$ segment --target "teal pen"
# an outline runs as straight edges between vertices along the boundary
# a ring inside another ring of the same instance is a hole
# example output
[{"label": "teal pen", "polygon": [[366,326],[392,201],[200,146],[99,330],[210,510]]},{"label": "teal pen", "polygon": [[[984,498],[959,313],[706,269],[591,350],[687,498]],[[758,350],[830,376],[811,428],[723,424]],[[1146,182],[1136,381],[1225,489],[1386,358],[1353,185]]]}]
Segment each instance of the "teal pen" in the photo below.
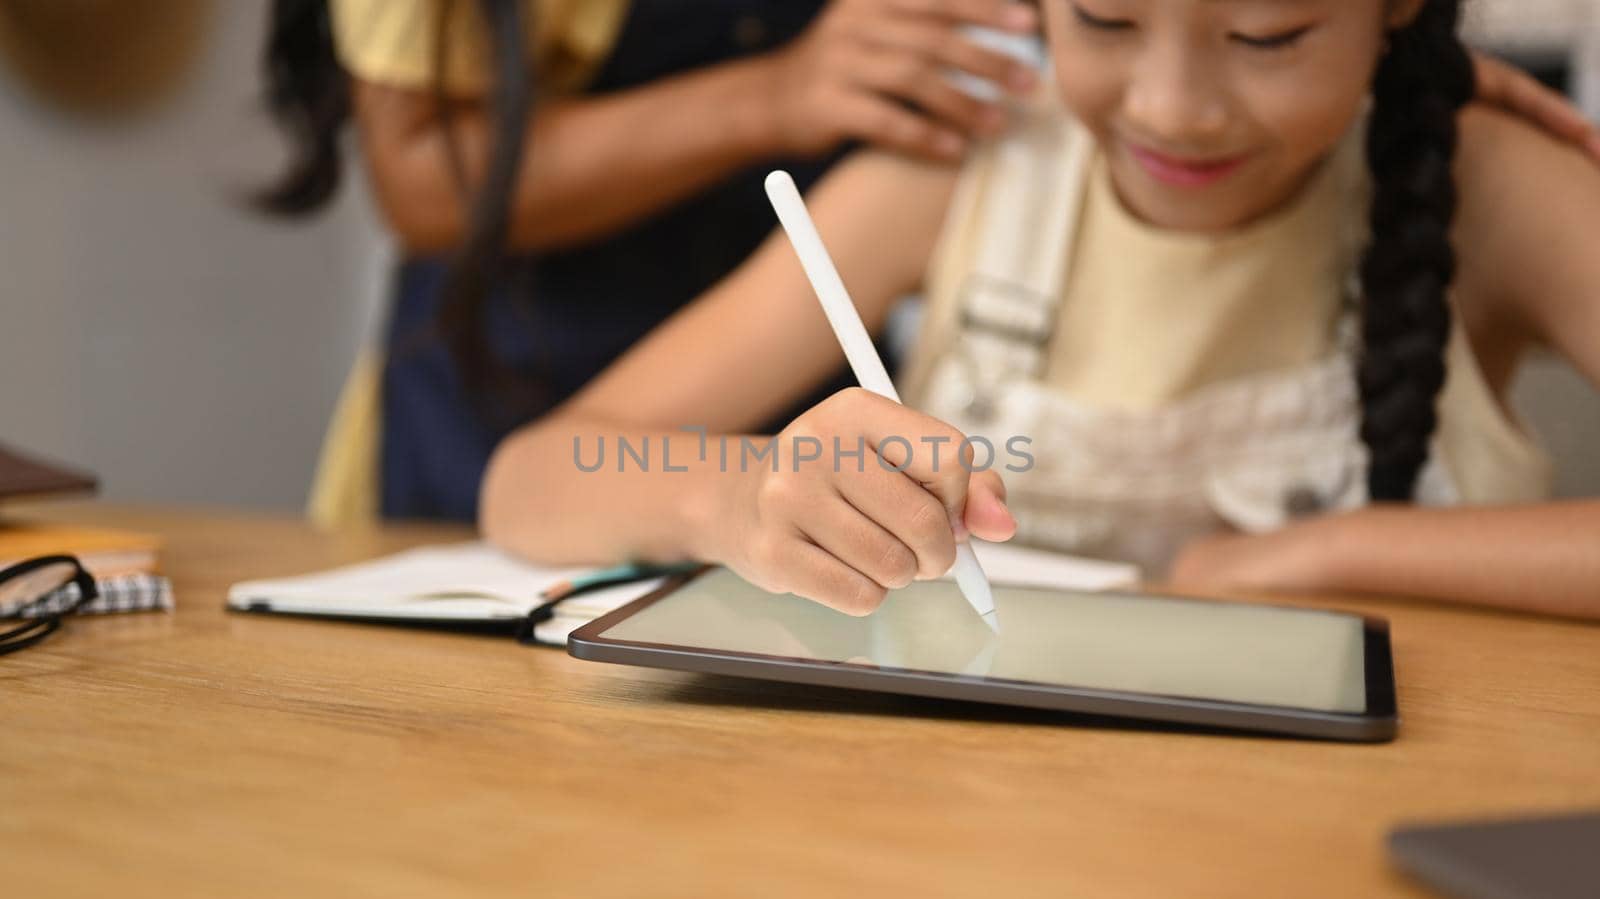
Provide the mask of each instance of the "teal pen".
[{"label": "teal pen", "polygon": [[702,567],[702,563],[684,563],[665,565],[631,562],[607,568],[598,569],[555,584],[540,591],[539,597],[544,601],[532,609],[517,630],[516,636],[519,642],[531,644],[535,642],[534,631],[535,626],[552,618],[558,605],[577,596],[609,587],[665,576],[691,572]]},{"label": "teal pen", "polygon": [[612,586],[673,574],[686,573],[700,567],[700,563],[685,563],[666,565],[631,562],[607,568],[598,569],[555,584],[541,591],[540,595],[546,602],[545,607],[580,594]]}]

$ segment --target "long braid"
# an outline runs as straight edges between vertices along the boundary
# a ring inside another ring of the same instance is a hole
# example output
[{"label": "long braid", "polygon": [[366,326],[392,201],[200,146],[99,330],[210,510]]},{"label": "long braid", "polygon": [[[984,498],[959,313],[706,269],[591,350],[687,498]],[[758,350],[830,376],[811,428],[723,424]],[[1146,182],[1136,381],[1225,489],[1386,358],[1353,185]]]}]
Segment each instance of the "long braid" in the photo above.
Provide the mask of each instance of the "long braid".
[{"label": "long braid", "polygon": [[1475,92],[1471,61],[1457,34],[1460,0],[1428,0],[1412,24],[1393,32],[1376,74],[1366,154],[1375,184],[1370,220],[1372,237],[1359,269],[1363,291],[1363,349],[1357,377],[1362,406],[1361,436],[1369,452],[1368,490],[1373,501],[1410,501],[1437,422],[1435,403],[1445,377],[1445,350],[1452,324],[1447,294],[1456,266],[1449,233],[1457,202],[1452,167],[1457,141],[1457,114]]}]

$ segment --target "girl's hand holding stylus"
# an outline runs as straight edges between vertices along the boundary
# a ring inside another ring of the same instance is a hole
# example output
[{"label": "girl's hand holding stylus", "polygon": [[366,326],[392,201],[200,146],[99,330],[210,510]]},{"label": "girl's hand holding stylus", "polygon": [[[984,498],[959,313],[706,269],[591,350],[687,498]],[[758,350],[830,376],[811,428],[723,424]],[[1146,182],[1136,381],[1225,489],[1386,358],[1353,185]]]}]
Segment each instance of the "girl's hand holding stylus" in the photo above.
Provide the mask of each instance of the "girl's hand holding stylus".
[{"label": "girl's hand holding stylus", "polygon": [[721,477],[705,531],[711,543],[698,555],[721,562],[751,582],[772,592],[791,592],[850,614],[865,615],[876,608],[890,589],[943,575],[954,562],[957,541],[971,534],[991,541],[1008,539],[1016,525],[1004,503],[1004,486],[994,470],[968,471],[981,464],[956,428],[862,389],[852,388],[833,395],[795,420],[775,439],[776,458],[741,459],[731,450],[727,474]]}]

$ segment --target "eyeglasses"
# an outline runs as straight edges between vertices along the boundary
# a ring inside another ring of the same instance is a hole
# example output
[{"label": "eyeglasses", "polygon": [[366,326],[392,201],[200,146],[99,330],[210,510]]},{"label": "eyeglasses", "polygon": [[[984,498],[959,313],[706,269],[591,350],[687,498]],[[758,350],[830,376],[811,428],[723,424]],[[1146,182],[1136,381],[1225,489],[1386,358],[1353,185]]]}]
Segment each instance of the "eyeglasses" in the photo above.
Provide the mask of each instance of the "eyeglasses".
[{"label": "eyeglasses", "polygon": [[65,555],[54,555],[31,559],[0,570],[0,621],[23,620],[22,624],[0,631],[0,655],[18,651],[36,644],[60,628],[63,620],[99,596],[95,581],[76,557]]}]

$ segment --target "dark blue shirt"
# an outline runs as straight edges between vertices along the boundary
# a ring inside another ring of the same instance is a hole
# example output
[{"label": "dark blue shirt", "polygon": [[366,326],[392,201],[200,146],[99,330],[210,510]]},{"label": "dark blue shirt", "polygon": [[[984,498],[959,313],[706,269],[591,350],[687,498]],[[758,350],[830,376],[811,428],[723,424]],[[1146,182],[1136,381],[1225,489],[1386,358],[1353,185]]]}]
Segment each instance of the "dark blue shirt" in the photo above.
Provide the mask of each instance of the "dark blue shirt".
[{"label": "dark blue shirt", "polygon": [[[507,434],[568,398],[662,321],[729,273],[757,247],[776,223],[761,186],[764,174],[778,164],[790,169],[804,188],[820,176],[827,162],[773,160],[732,175],[717,185],[608,237],[574,249],[514,258],[498,277],[484,316],[485,340],[512,381],[504,390],[470,392],[451,354],[438,337],[435,324],[446,267],[440,259],[411,259],[400,265],[386,338],[387,354],[383,378],[381,509],[386,517],[476,520],[479,485],[492,450]],[[824,5],[820,0],[634,0],[615,47],[588,90],[592,95],[625,90],[676,74],[770,49],[797,36]],[[852,383],[841,373],[822,393]]]}]

